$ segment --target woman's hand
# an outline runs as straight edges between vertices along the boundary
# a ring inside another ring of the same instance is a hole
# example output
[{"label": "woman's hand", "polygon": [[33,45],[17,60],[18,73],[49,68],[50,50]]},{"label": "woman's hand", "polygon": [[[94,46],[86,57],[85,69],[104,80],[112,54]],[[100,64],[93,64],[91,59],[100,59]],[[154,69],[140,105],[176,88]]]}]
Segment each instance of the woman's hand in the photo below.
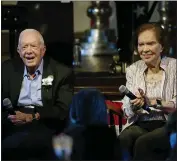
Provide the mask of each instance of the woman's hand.
[{"label": "woman's hand", "polygon": [[135,93],[135,95],[137,98],[133,100],[130,100],[130,104],[131,103],[133,107],[135,107],[133,110],[137,111],[138,110],[145,105],[146,100],[144,91],[142,89],[138,88],[138,92]]}]

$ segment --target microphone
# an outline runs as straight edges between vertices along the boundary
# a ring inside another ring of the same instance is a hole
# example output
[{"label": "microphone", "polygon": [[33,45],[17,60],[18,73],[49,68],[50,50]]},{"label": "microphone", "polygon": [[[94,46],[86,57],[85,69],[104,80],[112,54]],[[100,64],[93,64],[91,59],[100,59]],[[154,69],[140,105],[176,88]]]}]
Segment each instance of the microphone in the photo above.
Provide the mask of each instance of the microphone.
[{"label": "microphone", "polygon": [[[138,98],[130,91],[129,91],[127,87],[123,85],[122,84],[119,88],[120,93],[124,94],[125,95],[131,99],[132,100]],[[142,108],[147,111],[150,112],[151,112],[151,110],[148,105],[145,104]]]},{"label": "microphone", "polygon": [[128,90],[128,88],[123,85],[122,84],[119,88],[120,93],[121,93],[125,95],[131,99],[132,100],[137,98],[133,93]]},{"label": "microphone", "polygon": [[9,98],[5,98],[3,101],[3,105],[6,109],[8,112],[8,114],[12,115],[16,115],[15,111],[14,110],[11,102]]}]

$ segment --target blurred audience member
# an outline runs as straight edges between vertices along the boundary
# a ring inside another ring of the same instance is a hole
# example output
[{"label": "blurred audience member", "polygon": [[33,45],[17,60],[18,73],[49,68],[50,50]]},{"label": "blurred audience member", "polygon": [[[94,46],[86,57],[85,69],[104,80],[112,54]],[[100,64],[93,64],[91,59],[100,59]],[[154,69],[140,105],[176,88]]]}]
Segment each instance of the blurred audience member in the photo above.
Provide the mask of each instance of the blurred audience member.
[{"label": "blurred audience member", "polygon": [[[64,134],[59,135],[54,138],[55,151],[59,159],[65,158],[66,160],[69,158],[72,160],[107,160],[114,159],[114,151],[116,136],[116,131],[108,127],[107,106],[106,108],[105,100],[103,96],[100,92],[95,89],[84,89],[77,93],[73,98],[72,103],[70,107],[70,111],[69,122],[68,127],[65,129]],[[67,149],[67,153],[63,152],[62,156],[61,149],[61,141],[63,146],[68,148],[62,148]],[[66,153],[70,154],[71,149],[72,147],[71,157],[66,156]],[[64,146],[63,140],[66,141]],[[58,142],[58,147],[57,144],[56,139]],[[59,151],[57,151],[57,146]]]},{"label": "blurred audience member", "polygon": [[166,125],[166,129],[169,136],[170,143],[171,147],[171,152],[170,157],[166,160],[169,161],[176,161],[177,159],[177,109],[176,111],[169,115],[168,121]]}]

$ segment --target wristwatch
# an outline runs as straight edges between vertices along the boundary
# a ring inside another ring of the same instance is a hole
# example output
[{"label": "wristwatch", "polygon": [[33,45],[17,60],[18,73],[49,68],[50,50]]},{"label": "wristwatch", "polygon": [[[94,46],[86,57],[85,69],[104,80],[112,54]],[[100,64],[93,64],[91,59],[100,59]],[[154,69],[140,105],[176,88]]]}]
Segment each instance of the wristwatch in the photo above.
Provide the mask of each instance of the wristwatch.
[{"label": "wristwatch", "polygon": [[157,105],[156,103],[156,108],[159,109],[162,107],[162,103],[161,99],[156,99]]}]

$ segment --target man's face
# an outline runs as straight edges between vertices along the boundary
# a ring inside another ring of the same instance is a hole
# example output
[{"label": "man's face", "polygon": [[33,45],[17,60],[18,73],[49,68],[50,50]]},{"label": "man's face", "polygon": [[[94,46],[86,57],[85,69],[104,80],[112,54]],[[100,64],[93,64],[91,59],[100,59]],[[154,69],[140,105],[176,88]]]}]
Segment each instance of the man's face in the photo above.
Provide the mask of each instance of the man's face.
[{"label": "man's face", "polygon": [[27,67],[29,69],[35,70],[39,65],[45,53],[45,46],[42,44],[41,44],[39,35],[35,32],[24,32],[23,34],[22,32],[21,38],[19,43],[18,52],[24,63]]},{"label": "man's face", "polygon": [[153,30],[147,30],[141,33],[140,34],[138,38],[138,51],[142,60],[146,63],[149,64],[154,64],[159,58],[161,54],[162,50],[162,45],[158,42],[154,32]]}]

